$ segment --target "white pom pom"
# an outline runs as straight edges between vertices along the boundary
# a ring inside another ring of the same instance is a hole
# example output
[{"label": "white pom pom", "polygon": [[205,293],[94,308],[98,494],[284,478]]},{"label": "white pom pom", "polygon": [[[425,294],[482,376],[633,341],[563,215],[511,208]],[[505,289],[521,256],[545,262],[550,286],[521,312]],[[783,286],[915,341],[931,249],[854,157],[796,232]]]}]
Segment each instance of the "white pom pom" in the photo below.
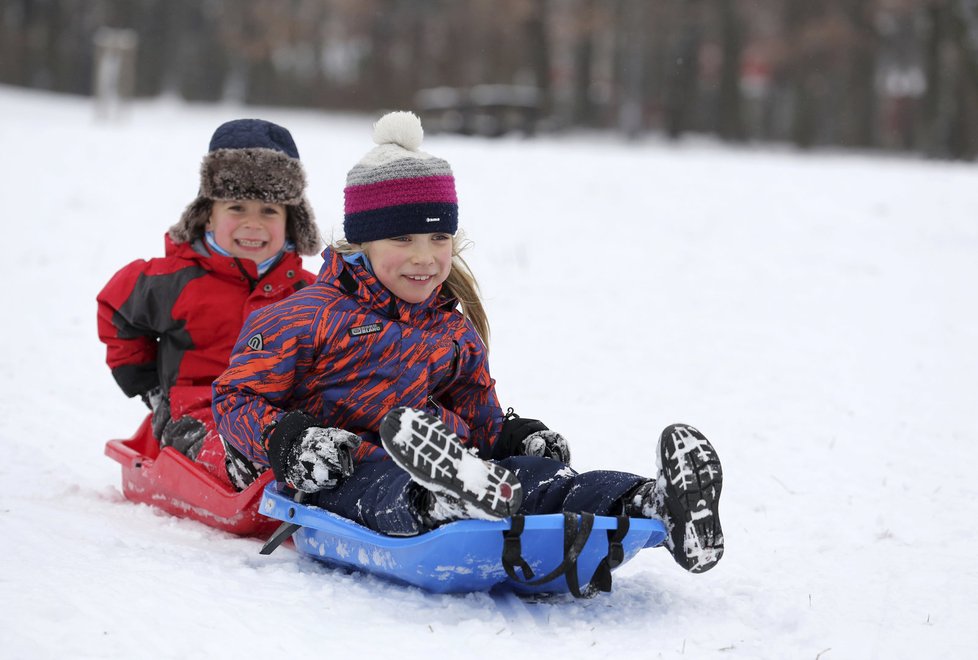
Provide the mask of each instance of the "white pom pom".
[{"label": "white pom pom", "polygon": [[423,137],[423,130],[420,119],[411,112],[400,111],[389,113],[380,118],[374,125],[373,138],[374,142],[379,145],[393,143],[412,151],[416,151],[421,144]]}]

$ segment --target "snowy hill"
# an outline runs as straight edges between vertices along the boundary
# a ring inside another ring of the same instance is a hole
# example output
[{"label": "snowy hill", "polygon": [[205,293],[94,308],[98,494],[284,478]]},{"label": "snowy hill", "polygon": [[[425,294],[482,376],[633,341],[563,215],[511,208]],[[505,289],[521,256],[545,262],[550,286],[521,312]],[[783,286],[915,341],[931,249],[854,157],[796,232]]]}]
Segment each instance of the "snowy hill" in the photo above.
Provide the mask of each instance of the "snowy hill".
[{"label": "snowy hill", "polygon": [[340,231],[345,173],[369,148],[371,118],[156,102],[137,104],[124,124],[97,124],[86,100],[0,88],[0,160],[6,211],[0,399],[1,658],[110,658],[427,657],[694,658],[967,658],[978,648],[976,547],[978,411],[978,170],[975,166],[866,156],[726,148],[710,145],[622,144],[609,137],[573,137],[491,141],[432,135],[422,147],[450,161],[458,179],[461,223],[475,244],[466,257],[481,280],[493,327],[491,361],[502,404],[544,420],[571,440],[578,469],[617,468],[651,474],[657,432],[669,422],[692,422],[713,439],[726,470],[722,512],[728,552],[715,571],[688,576],[661,550],[646,551],[616,573],[615,592],[587,601],[563,600],[534,604],[489,595],[439,596],[322,566],[284,548],[264,558],[255,539],[240,539],[127,502],[120,493],[119,466],[102,455],[105,440],[130,435],[145,412],[141,403],[123,398],[109,374],[95,328],[95,294],[128,261],[161,253],[163,233],[197,192],[197,167],[214,127],[233,116],[262,116],[292,129],[311,180],[310,197],[325,233]]}]

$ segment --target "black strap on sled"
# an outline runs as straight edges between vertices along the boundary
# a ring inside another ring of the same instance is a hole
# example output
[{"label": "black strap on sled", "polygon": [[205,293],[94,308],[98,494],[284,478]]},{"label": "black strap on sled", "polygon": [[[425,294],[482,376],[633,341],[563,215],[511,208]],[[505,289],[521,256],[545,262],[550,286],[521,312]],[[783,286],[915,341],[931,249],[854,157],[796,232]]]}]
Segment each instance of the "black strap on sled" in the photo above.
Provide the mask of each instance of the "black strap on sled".
[{"label": "black strap on sled", "polygon": [[[502,558],[503,567],[510,578],[517,581],[529,581],[534,577],[534,573],[526,561],[522,557],[520,537],[525,526],[525,518],[521,515],[512,516],[510,529],[503,532],[504,540]],[[519,567],[523,574],[523,580],[518,577],[515,572],[515,567]]]},{"label": "black strap on sled", "polygon": [[624,548],[622,543],[630,528],[630,517],[622,515],[617,517],[617,528],[607,530],[608,542],[608,553],[597,566],[589,584],[599,591],[610,592],[612,584],[611,571],[623,563],[624,559]]},{"label": "black strap on sled", "polygon": [[[268,539],[261,548],[260,555],[269,555],[283,543],[291,537],[302,525],[290,522],[283,522]],[[305,498],[305,493],[297,490],[293,499],[297,503],[301,503]],[[294,508],[290,506],[289,517],[294,516],[295,512]]]},{"label": "black strap on sled", "polygon": [[[591,534],[595,517],[593,513],[581,513],[578,526],[578,514],[564,511],[564,559],[557,567],[542,577],[534,579],[534,573],[522,556],[520,538],[525,526],[524,516],[512,516],[510,529],[503,532],[504,540],[502,558],[503,567],[510,579],[531,586],[544,584],[564,575],[570,593],[577,598],[591,598],[599,592],[610,592],[612,584],[611,571],[624,561],[623,540],[628,533],[630,520],[627,516],[618,516],[616,528],[608,530],[608,554],[602,559],[588,583],[581,589],[579,582],[577,561]],[[516,572],[518,566],[524,577],[519,577]]]}]

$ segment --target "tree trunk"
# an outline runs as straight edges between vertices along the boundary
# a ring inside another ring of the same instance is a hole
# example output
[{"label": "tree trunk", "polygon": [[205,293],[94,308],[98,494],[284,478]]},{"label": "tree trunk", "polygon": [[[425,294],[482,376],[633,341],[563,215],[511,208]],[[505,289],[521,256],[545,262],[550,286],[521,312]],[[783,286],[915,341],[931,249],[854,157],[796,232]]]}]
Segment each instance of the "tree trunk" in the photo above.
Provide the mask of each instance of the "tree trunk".
[{"label": "tree trunk", "polygon": [[595,110],[591,92],[593,83],[592,76],[594,49],[595,25],[594,17],[595,11],[595,0],[583,0],[583,4],[580,6],[573,49],[573,100],[572,121],[575,125],[592,126],[595,122]]},{"label": "tree trunk", "polygon": [[744,139],[744,128],[742,118],[742,106],[740,88],[740,79],[742,44],[741,31],[737,14],[732,0],[717,0],[722,34],[722,45],[723,59],[721,68],[717,116],[717,132],[722,139],[730,141],[740,141]]},{"label": "tree trunk", "polygon": [[529,58],[535,81],[540,93],[539,112],[544,116],[550,115],[553,110],[553,104],[551,78],[550,47],[550,41],[548,37],[547,27],[550,8],[548,0],[534,0],[532,7],[524,27],[524,32],[528,40]]},{"label": "tree trunk", "polygon": [[700,32],[693,14],[692,2],[682,1],[682,6],[678,40],[673,46],[666,74],[665,117],[666,134],[673,139],[680,137],[689,127],[689,120],[693,114],[698,81],[698,54],[700,43]]},{"label": "tree trunk", "polygon": [[878,139],[876,132],[877,112],[877,99],[875,85],[876,59],[879,39],[872,20],[872,5],[866,0],[851,0],[848,7],[850,20],[857,34],[856,42],[850,51],[850,80],[848,99],[850,122],[847,133],[848,146],[863,147],[876,146]]}]

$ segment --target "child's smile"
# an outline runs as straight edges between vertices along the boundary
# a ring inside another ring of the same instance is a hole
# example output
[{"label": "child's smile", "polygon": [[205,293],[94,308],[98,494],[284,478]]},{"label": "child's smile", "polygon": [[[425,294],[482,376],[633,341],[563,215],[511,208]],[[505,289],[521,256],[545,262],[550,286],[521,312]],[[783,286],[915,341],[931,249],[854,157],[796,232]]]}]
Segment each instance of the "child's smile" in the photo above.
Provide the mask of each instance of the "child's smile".
[{"label": "child's smile", "polygon": [[261,251],[264,247],[268,245],[268,241],[255,239],[234,238],[234,243],[241,247],[243,250],[251,252],[254,251]]},{"label": "child's smile", "polygon": [[260,263],[276,255],[283,249],[285,242],[287,210],[283,205],[251,200],[214,201],[207,229],[213,232],[215,240],[220,247],[236,257],[249,259]]}]

